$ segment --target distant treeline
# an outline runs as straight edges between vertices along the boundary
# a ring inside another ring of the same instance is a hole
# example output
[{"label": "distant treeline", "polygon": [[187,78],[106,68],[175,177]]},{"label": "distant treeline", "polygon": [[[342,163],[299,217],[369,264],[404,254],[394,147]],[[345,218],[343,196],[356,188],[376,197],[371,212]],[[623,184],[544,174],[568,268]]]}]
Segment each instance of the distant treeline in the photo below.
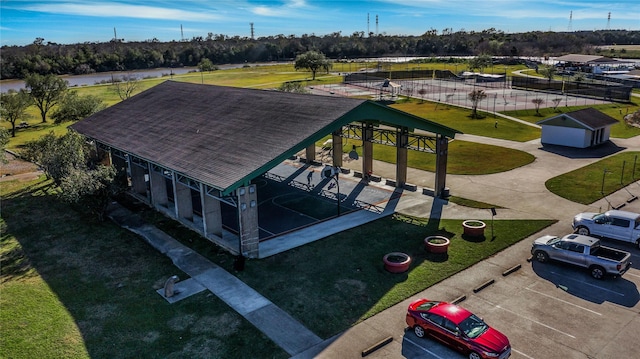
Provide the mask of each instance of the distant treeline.
[{"label": "distant treeline", "polygon": [[557,56],[569,53],[598,54],[605,56],[624,56],[624,48],[616,51],[600,48],[605,45],[640,44],[640,31],[612,30],[565,32],[532,32],[509,34],[492,28],[478,32],[473,31],[431,30],[420,36],[403,36],[357,32],[345,37],[339,32],[322,36],[304,35],[300,37],[280,35],[254,39],[243,37],[231,37],[209,33],[207,37],[195,37],[187,41],[160,42],[156,39],[139,42],[127,42],[123,39],[114,39],[109,42],[97,43],[90,42],[66,45],[46,42],[44,38],[37,38],[32,44],[25,46],[2,46],[0,54],[0,79],[23,78],[27,73],[52,74],[85,74],[110,71],[124,71],[165,67],[197,66],[205,57],[216,64],[281,61],[293,60],[298,54],[311,50],[320,51],[333,60],[346,60],[369,57],[399,56],[470,56],[485,54],[496,56]]}]

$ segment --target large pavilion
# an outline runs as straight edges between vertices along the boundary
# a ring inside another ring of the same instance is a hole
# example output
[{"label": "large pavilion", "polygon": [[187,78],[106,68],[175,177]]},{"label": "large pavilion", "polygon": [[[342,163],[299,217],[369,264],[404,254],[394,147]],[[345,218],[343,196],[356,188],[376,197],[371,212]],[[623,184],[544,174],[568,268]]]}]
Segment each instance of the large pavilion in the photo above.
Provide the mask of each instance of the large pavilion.
[{"label": "large pavilion", "polygon": [[[407,181],[407,150],[431,152],[436,155],[435,197],[445,195],[446,166],[449,142],[459,131],[369,100],[195,84],[167,81],[70,126],[90,140],[119,171],[126,171],[130,184],[130,192],[139,199],[232,252],[251,258],[261,258],[257,198],[258,187],[252,181],[300,151],[306,151],[306,161],[315,161],[316,142],[330,135],[333,142],[332,167],[340,168],[343,160],[342,138],[355,138],[362,141],[362,174],[375,173],[373,166],[373,143],[386,144],[396,147],[396,186],[402,188]],[[232,209],[238,225],[236,245],[230,246],[224,238],[223,206]]]}]

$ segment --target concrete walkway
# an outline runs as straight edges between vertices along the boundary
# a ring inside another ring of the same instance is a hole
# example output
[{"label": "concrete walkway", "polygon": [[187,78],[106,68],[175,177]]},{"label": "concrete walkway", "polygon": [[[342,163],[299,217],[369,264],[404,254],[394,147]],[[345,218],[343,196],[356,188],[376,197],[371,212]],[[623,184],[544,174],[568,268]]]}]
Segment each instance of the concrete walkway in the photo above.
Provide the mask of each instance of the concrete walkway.
[{"label": "concrete walkway", "polygon": [[322,342],[320,338],[301,324],[295,319],[237,278],[223,269],[155,227],[142,221],[140,217],[119,205],[113,204],[109,210],[108,216],[117,224],[139,235],[153,247],[170,258],[175,266],[190,276],[193,281],[209,290],[250,322],[284,350],[291,355],[295,355]]}]

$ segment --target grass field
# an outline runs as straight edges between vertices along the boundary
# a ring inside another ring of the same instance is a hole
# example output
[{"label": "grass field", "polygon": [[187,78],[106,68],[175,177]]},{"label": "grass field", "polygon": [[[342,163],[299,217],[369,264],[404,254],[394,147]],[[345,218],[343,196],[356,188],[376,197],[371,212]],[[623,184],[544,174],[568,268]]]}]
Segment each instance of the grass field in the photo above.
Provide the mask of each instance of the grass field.
[{"label": "grass field", "polygon": [[[58,200],[51,182],[42,178],[29,182],[15,181],[1,182],[0,258],[0,358],[285,358],[289,356],[225,304],[207,291],[170,305],[155,292],[171,274],[187,279],[167,258],[147,245],[137,236],[109,222],[97,222]],[[232,257],[193,232],[156,212],[145,210],[140,213],[149,221],[240,278],[322,337],[327,338],[539,231],[555,221],[494,221],[494,240],[473,240],[462,236],[461,220],[439,220],[396,215],[260,261],[249,261],[244,272],[234,272]],[[491,173],[522,166],[534,160],[527,153],[455,140],[450,149],[449,169],[458,173]],[[309,79],[309,73],[291,71],[291,67],[265,69],[249,68],[200,74],[188,74],[175,80],[260,88],[274,88],[284,81]],[[494,127],[481,121],[467,120],[453,108],[430,111],[431,104],[406,103],[397,105],[399,109],[432,119],[451,127],[460,126],[468,133],[497,135]],[[630,158],[615,156],[617,162],[600,163],[551,180],[546,184],[557,193],[580,202],[581,178],[591,178],[589,190],[602,179],[602,166],[619,169],[621,159],[630,167]],[[32,126],[11,139],[10,148],[19,149],[21,145],[51,131],[62,134],[67,127],[44,123],[34,116],[29,121]],[[403,251],[415,257],[410,271],[402,275],[391,275],[382,268],[381,257],[391,251]],[[424,252],[421,239],[430,234],[445,235],[453,240],[447,257],[435,256]],[[509,125],[501,123],[500,136],[520,141],[539,136],[527,125]],[[79,93],[100,96],[110,105],[120,101],[107,85],[78,87]],[[410,159],[411,165],[429,170],[434,165],[421,155]],[[332,83],[340,78],[320,73],[315,83]],[[453,202],[484,208],[492,205],[457,198]],[[140,90],[151,87],[163,79],[140,81]],[[428,64],[437,66],[454,68],[454,64]],[[383,160],[390,155],[376,149]],[[607,190],[616,183],[606,182]]]}]

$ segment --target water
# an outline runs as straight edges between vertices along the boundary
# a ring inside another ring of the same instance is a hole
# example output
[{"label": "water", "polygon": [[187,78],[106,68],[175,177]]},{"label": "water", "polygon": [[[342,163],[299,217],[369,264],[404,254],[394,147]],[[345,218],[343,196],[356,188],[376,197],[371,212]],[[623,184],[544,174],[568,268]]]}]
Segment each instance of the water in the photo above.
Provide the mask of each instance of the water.
[{"label": "water", "polygon": [[[93,85],[110,82],[112,78],[119,79],[125,76],[134,76],[140,79],[145,78],[150,78],[165,77],[169,78],[174,75],[184,74],[190,72],[197,71],[197,69],[192,67],[185,67],[183,68],[162,68],[147,70],[120,72],[108,72],[83,75],[71,75],[59,76],[63,79],[68,82],[68,86],[72,87]],[[11,89],[17,90],[24,88],[24,81],[20,80],[4,80],[0,82],[0,92],[6,92]]]}]

